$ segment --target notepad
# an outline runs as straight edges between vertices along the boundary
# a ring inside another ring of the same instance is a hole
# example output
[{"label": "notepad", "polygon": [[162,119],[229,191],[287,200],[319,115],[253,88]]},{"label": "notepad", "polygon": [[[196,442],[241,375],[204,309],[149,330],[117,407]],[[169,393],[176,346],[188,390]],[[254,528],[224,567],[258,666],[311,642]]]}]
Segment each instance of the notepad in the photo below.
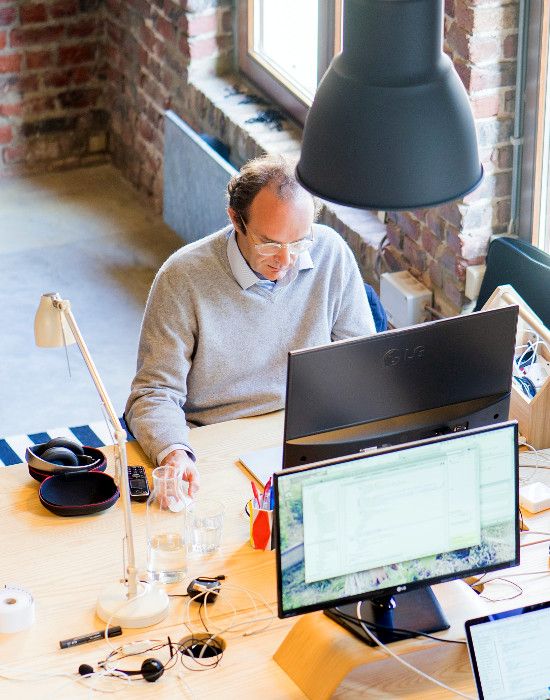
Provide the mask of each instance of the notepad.
[{"label": "notepad", "polygon": [[279,471],[282,467],[282,463],[283,449],[281,445],[264,448],[244,453],[238,457],[238,461],[243,465],[252,476],[264,486],[275,471]]}]

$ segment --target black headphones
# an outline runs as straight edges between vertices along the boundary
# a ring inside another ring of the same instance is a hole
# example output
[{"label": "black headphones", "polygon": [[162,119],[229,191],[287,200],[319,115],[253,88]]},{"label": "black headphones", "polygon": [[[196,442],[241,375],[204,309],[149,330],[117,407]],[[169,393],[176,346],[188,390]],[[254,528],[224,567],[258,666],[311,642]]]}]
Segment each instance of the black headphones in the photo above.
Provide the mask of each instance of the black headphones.
[{"label": "black headphones", "polygon": [[[164,666],[161,661],[155,658],[147,658],[142,662],[140,670],[135,670],[113,669],[115,671],[130,676],[141,675],[146,682],[154,682],[162,676],[164,672]],[[78,669],[78,673],[82,676],[87,676],[94,673],[93,667],[88,664],[81,664]]]},{"label": "black headphones", "polygon": [[45,461],[63,466],[76,466],[82,463],[79,458],[84,457],[84,449],[79,443],[60,437],[52,439],[45,443],[34,447],[33,450],[34,454]]}]

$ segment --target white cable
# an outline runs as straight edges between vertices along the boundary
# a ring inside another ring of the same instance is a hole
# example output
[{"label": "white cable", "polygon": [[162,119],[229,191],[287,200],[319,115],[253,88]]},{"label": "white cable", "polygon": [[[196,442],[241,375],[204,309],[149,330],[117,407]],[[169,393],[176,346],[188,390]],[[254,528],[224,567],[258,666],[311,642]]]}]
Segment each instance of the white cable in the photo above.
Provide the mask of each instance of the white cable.
[{"label": "white cable", "polygon": [[15,675],[12,670],[4,666],[0,666],[0,678],[10,681],[17,682],[43,682],[44,678],[66,678],[68,683],[70,682],[84,685],[94,692],[109,693],[116,693],[121,689],[120,687],[111,689],[92,686],[90,687],[85,681],[90,678],[95,677],[100,678],[109,676],[103,671],[96,671],[92,673],[81,676],[81,675],[61,671],[55,672],[41,671],[37,673],[36,669],[24,668],[20,671],[21,675]]},{"label": "white cable", "polygon": [[118,647],[113,646],[109,641],[108,632],[110,626],[114,617],[125,607],[130,604],[134,602],[145,595],[148,589],[145,586],[142,591],[135,596],[127,599],[120,605],[116,608],[107,621],[104,633],[104,638],[107,645],[111,651],[115,651]]},{"label": "white cable", "polygon": [[447,685],[427,674],[407,662],[390,649],[386,644],[382,643],[368,627],[361,618],[361,601],[357,602],[356,616],[366,634],[387,654],[405,666],[410,670],[441,687],[455,694],[468,700],[477,700],[474,697],[461,692]]},{"label": "white cable", "polygon": [[[537,472],[539,467],[540,459],[539,451],[531,445],[525,442],[522,444],[535,454],[535,460],[534,469],[531,474],[527,477],[519,480],[520,485],[524,485],[533,479]],[[522,468],[529,468],[533,469],[533,465],[525,464],[521,465],[518,465]]]}]

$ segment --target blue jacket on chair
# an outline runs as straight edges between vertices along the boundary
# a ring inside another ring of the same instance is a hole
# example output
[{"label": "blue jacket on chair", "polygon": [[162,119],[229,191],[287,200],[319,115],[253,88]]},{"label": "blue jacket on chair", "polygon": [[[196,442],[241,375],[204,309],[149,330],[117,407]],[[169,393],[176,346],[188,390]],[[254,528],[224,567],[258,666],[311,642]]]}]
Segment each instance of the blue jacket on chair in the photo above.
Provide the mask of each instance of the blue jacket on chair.
[{"label": "blue jacket on chair", "polygon": [[372,312],[376,330],[378,332],[386,331],[388,326],[387,320],[387,316],[379,298],[373,287],[366,283],[364,283],[365,289]]}]

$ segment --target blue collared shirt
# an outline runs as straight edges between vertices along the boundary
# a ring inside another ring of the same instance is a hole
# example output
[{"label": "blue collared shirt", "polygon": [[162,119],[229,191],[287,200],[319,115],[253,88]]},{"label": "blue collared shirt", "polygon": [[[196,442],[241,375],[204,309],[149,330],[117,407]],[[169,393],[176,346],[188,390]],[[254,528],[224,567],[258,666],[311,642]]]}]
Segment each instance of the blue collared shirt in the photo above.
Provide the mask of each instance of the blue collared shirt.
[{"label": "blue collared shirt", "polygon": [[262,279],[257,273],[252,270],[243,256],[238,246],[234,229],[228,233],[227,249],[228,261],[233,274],[236,280],[243,290],[245,290],[257,284],[271,291],[275,285],[280,286],[285,286],[295,279],[296,275],[300,270],[313,268],[313,262],[308,250],[299,255],[294,266],[282,279],[277,281],[276,283],[266,279]]}]

